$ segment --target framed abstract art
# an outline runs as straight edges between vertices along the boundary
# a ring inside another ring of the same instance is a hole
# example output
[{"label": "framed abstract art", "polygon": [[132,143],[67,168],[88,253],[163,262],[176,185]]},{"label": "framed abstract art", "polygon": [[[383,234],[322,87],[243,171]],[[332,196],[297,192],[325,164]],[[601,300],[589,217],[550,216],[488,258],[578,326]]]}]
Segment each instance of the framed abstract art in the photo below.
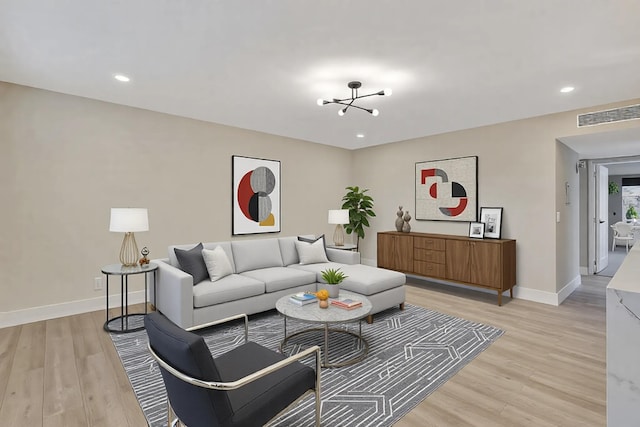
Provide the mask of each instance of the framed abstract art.
[{"label": "framed abstract art", "polygon": [[478,156],[465,157],[431,161],[417,162],[415,166],[415,220],[433,220],[473,222],[477,220],[477,206],[478,202],[477,189],[477,172]]},{"label": "framed abstract art", "polygon": [[280,161],[246,157],[234,155],[232,159],[232,234],[237,235],[281,232],[281,194]]}]

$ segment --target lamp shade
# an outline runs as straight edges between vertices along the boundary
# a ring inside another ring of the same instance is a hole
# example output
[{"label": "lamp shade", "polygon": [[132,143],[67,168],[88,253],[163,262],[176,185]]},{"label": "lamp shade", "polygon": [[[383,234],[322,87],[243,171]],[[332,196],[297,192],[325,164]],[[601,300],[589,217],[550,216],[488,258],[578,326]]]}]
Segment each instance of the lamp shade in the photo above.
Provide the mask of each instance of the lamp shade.
[{"label": "lamp shade", "polygon": [[149,230],[148,219],[148,212],[146,208],[111,208],[110,224],[109,231],[114,232],[140,232]]},{"label": "lamp shade", "polygon": [[349,209],[340,209],[338,210],[328,210],[328,224],[349,224]]}]

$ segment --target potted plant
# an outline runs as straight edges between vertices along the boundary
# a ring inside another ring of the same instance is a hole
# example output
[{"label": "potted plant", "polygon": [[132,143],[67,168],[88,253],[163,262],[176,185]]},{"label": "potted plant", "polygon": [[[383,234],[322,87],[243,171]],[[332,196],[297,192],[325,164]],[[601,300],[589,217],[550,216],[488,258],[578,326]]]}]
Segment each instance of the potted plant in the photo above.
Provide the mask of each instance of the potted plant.
[{"label": "potted plant", "polygon": [[356,244],[356,250],[359,250],[359,239],[365,237],[364,226],[368,227],[369,223],[368,218],[377,216],[373,210],[373,200],[370,196],[365,194],[369,189],[360,190],[358,186],[353,187],[345,187],[348,191],[342,199],[343,202],[342,209],[349,209],[349,223],[344,227],[347,234],[355,233],[357,237]]},{"label": "potted plant", "polygon": [[339,285],[344,279],[348,277],[339,269],[329,269],[321,271],[321,275],[323,280],[327,283],[327,288],[330,298],[337,298],[339,295]]},{"label": "potted plant", "polygon": [[616,182],[610,181],[609,184],[609,189],[608,191],[610,195],[613,194],[618,194],[620,190],[620,188],[618,184]]},{"label": "potted plant", "polygon": [[628,210],[626,212],[626,218],[629,219],[637,219],[638,217],[638,213],[636,210],[634,206],[629,206]]}]

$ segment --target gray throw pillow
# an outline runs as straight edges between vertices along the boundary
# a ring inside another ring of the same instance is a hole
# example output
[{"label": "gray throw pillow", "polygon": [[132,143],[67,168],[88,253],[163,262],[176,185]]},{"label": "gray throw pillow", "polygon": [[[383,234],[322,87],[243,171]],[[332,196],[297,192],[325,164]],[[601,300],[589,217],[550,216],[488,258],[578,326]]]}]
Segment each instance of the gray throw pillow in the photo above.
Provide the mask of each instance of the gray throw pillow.
[{"label": "gray throw pillow", "polygon": [[200,243],[190,250],[186,250],[175,248],[174,251],[181,269],[193,277],[193,285],[197,284],[204,280],[209,280],[209,274],[202,254],[203,244]]},{"label": "gray throw pillow", "polygon": [[326,251],[326,244],[325,235],[323,234],[315,238],[309,238],[301,236],[297,236],[298,241],[306,242],[312,244],[316,242],[321,239],[323,243],[322,243],[325,254],[328,258],[328,255]]}]

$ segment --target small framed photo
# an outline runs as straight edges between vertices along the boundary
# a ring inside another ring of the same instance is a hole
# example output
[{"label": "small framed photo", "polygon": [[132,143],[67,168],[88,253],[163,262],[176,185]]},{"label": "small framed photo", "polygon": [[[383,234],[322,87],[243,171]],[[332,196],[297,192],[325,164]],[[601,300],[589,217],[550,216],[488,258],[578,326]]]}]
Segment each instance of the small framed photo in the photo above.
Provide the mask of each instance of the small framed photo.
[{"label": "small framed photo", "polygon": [[484,237],[488,238],[499,239],[501,238],[502,216],[503,207],[482,207],[480,214],[480,222],[485,223]]},{"label": "small framed photo", "polygon": [[481,239],[484,238],[485,226],[485,224],[481,222],[471,222],[469,228],[469,237],[473,238],[477,238]]}]

